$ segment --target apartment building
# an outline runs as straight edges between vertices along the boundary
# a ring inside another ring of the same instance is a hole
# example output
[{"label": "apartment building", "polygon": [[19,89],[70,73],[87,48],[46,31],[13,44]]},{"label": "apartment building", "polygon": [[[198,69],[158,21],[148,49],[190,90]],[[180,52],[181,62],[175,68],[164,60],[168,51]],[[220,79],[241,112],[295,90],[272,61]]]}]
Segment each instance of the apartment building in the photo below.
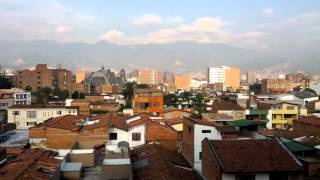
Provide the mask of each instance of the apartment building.
[{"label": "apartment building", "polygon": [[246,80],[248,84],[252,84],[256,82],[258,78],[257,76],[257,72],[253,70],[248,70],[246,74]]},{"label": "apartment building", "polygon": [[12,94],[14,98],[14,104],[17,105],[30,105],[31,103],[31,92],[21,89],[17,88],[16,88],[13,88],[9,89],[1,89],[2,92],[8,93],[12,93]]},{"label": "apartment building", "polygon": [[230,90],[235,90],[239,89],[240,85],[240,68],[236,67],[232,67],[222,66],[220,67],[212,67],[208,68],[208,75],[207,73],[208,79],[208,84],[215,84],[222,83],[223,85],[223,90],[232,89]]},{"label": "apartment building", "polygon": [[133,104],[133,109],[134,113],[140,113],[145,112],[150,113],[157,116],[162,116],[163,114],[163,91],[162,91],[158,89],[150,88],[147,88],[143,89],[135,89],[134,92],[134,96],[132,106]]},{"label": "apartment building", "polygon": [[264,79],[262,80],[261,89],[261,94],[278,94],[285,93],[295,90],[293,89],[299,85],[293,81],[288,80],[274,79]]},{"label": "apartment building", "polygon": [[72,89],[74,85],[74,84],[72,80],[72,72],[68,70],[60,68],[54,69],[50,68],[45,64],[37,64],[33,70],[27,69],[21,70],[17,72],[17,82],[16,87],[18,87],[24,89],[28,88],[32,88],[32,91],[36,91],[39,88],[49,87],[53,89],[67,90],[72,93]]},{"label": "apartment building", "polygon": [[70,114],[71,115],[77,115],[78,113],[78,107],[74,107],[70,106],[71,107],[63,106],[58,106],[36,105],[14,105],[7,109],[8,119],[8,123],[12,123],[16,124],[17,129],[27,129],[34,126],[35,125],[42,123],[47,119],[61,116]]},{"label": "apartment building", "polygon": [[129,74],[128,82],[129,81],[136,81],[137,83],[144,84],[155,85],[159,84],[163,81],[163,77],[161,72],[156,70],[148,69],[138,69],[140,70],[135,70]]}]

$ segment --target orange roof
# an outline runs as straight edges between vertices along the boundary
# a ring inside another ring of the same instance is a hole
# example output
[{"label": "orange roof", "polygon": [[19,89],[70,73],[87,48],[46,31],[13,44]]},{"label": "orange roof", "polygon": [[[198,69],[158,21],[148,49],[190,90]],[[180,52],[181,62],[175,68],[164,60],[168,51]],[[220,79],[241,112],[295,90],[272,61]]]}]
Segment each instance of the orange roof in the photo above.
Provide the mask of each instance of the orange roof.
[{"label": "orange roof", "polygon": [[20,154],[14,159],[11,161],[6,163],[0,170],[0,179],[49,179],[57,171],[59,171],[59,167],[61,162],[62,161],[54,158],[52,158],[58,154],[54,151],[35,149],[30,149]]}]

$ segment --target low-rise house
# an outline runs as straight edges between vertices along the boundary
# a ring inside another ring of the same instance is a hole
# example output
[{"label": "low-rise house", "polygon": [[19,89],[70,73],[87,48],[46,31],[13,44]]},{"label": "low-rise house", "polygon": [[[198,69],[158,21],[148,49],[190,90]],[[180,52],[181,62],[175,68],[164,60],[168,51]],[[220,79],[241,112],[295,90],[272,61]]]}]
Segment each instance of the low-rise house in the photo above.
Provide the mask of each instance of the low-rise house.
[{"label": "low-rise house", "polygon": [[251,179],[262,180],[266,179],[275,180],[300,180],[304,177],[302,173],[303,169],[302,165],[296,157],[288,151],[284,145],[279,141],[274,139],[256,140],[225,140],[221,141],[215,140],[210,140],[206,138],[202,143],[202,170],[201,172],[205,179],[220,180],[228,180],[232,179],[236,180],[241,179]]},{"label": "low-rise house", "polygon": [[91,143],[87,141],[79,140],[75,144],[72,149],[66,150],[60,150],[60,154],[55,158],[62,159],[61,168],[61,177],[64,179],[104,179],[108,180],[117,179],[127,179],[129,180],[133,179],[132,167],[130,157],[129,143],[123,142],[116,145],[108,145],[107,143],[99,145],[92,147]]},{"label": "low-rise house", "polygon": [[30,105],[31,103],[31,92],[21,89],[17,88],[12,88],[10,89],[1,89],[1,91],[8,93],[12,93],[14,98],[14,104],[17,105]]},{"label": "low-rise house", "polygon": [[177,179],[194,180],[198,179],[197,175],[193,170],[183,158],[177,151],[169,150],[165,148],[160,144],[151,143],[141,146],[132,149],[131,153],[131,157],[133,161],[133,165],[134,179],[142,180],[143,179],[160,179],[173,180]]},{"label": "low-rise house", "polygon": [[211,112],[219,114],[225,114],[233,117],[234,120],[240,119],[244,119],[245,117],[245,111],[242,107],[235,103],[227,102],[213,102]]},{"label": "low-rise house", "polygon": [[184,117],[184,124],[182,154],[189,163],[196,171],[201,172],[201,144],[202,140],[206,138],[218,140],[227,139],[236,139],[238,136],[238,134],[234,128],[230,126],[220,126],[216,123],[203,120],[197,120],[192,118]]},{"label": "low-rise house", "polygon": [[71,100],[70,106],[77,107],[79,108],[79,113],[78,113],[79,115],[90,116],[90,110],[91,112],[90,106],[90,102],[88,100],[82,99],[73,99],[75,100]]},{"label": "low-rise house", "polygon": [[183,117],[191,117],[192,113],[190,111],[179,109],[173,108],[175,109],[168,109],[164,111],[164,113],[163,118],[166,124],[167,124],[176,130],[176,131],[181,132],[183,131]]},{"label": "low-rise house", "polygon": [[315,114],[315,115],[320,113],[320,100],[316,100],[318,101],[312,101],[307,103],[306,106],[308,114]]},{"label": "low-rise house", "polygon": [[14,99],[13,93],[10,93],[0,90],[0,122],[5,122],[7,116],[6,109],[7,109],[13,105],[14,105],[15,100]]},{"label": "low-rise house", "polygon": [[259,103],[257,105],[258,109],[262,109],[269,110],[267,117],[269,121],[267,125],[268,128],[274,128],[285,129],[293,125],[293,120],[297,119],[299,114],[299,106],[300,105],[287,102],[271,101],[267,101],[269,102]]},{"label": "low-rise house", "polygon": [[90,119],[85,116],[67,115],[59,117],[49,119],[38,125],[29,129],[29,139],[31,146],[36,147],[40,147],[54,149],[71,149],[77,141],[87,142],[87,146],[91,145],[91,148],[98,144],[103,144],[108,140],[110,119],[114,119],[112,114],[105,115],[97,116]]},{"label": "low-rise house", "polygon": [[42,105],[38,104],[40,105],[15,105],[7,109],[8,115],[8,123],[15,123],[17,127],[17,129],[27,129],[34,126],[34,125],[39,124],[50,118],[59,117],[59,116],[68,115],[77,115],[78,113],[78,109],[79,108],[70,106],[71,107],[63,106],[52,106]]}]

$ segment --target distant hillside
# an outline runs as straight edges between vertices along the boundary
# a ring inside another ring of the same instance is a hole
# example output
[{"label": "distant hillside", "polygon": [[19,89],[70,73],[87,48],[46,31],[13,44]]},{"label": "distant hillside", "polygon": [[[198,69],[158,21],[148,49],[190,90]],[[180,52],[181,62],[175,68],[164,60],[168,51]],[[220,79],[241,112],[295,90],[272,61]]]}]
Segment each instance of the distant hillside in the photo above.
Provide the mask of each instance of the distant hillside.
[{"label": "distant hillside", "polygon": [[133,69],[137,67],[145,67],[156,68],[162,70],[174,71],[180,73],[189,73],[195,71],[205,71],[208,66],[223,65],[230,65],[239,66],[244,71],[248,69],[262,69],[279,64],[290,64],[285,71],[300,70],[312,73],[318,73],[318,68],[320,61],[319,51],[313,50],[297,50],[291,53],[282,54],[279,52],[275,55],[270,53],[244,49],[223,44],[201,44],[190,42],[180,42],[169,44],[158,45],[154,44],[150,45],[139,45],[121,46],[104,42],[99,42],[95,44],[75,43],[62,44],[54,41],[35,41],[31,42],[17,41],[4,41],[0,43],[0,64],[5,66],[22,68],[31,66],[37,63],[46,63],[54,67],[58,64],[62,64],[63,66],[74,70],[78,68],[89,68],[94,69],[103,65],[109,68],[122,68]]}]

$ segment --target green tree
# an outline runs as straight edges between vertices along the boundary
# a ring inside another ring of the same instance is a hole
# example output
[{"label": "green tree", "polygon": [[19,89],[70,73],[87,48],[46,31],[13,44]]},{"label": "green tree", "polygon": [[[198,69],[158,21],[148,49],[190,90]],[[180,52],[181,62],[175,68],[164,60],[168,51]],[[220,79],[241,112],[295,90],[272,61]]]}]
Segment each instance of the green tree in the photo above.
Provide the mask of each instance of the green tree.
[{"label": "green tree", "polygon": [[25,90],[31,92],[32,92],[32,87],[30,86],[26,86]]},{"label": "green tree", "polygon": [[54,98],[61,100],[65,100],[65,99],[69,98],[69,91],[67,90],[63,90],[61,91],[60,89],[56,88],[53,90],[53,94]]},{"label": "green tree", "polygon": [[82,92],[80,92],[79,97],[81,99],[85,99],[85,94]]},{"label": "green tree", "polygon": [[191,98],[192,100],[191,96],[192,98],[192,92],[188,91],[185,91],[180,94],[180,98],[182,98],[183,102],[188,102],[186,103],[191,104]]},{"label": "green tree", "polygon": [[249,86],[249,89],[252,93],[253,91],[255,95],[262,93],[261,92],[261,84],[260,83],[256,83],[254,84],[253,84]]},{"label": "green tree", "polygon": [[39,87],[35,93],[37,99],[37,103],[40,104],[46,104],[48,101],[50,97],[51,92],[51,88],[47,87],[44,88],[40,87]]},{"label": "green tree", "polygon": [[202,117],[202,113],[205,112],[205,106],[206,108],[205,100],[203,94],[199,93],[198,93],[192,98],[193,104],[193,106],[192,104],[194,111],[193,109],[192,117],[195,118],[201,119]]},{"label": "green tree", "polygon": [[167,107],[178,107],[178,96],[174,94],[169,94],[164,97],[164,102]]},{"label": "green tree", "polygon": [[72,99],[80,99],[80,93],[77,91],[75,91],[72,95]]},{"label": "green tree", "polygon": [[12,83],[9,78],[5,77],[4,75],[0,75],[0,89],[9,89],[13,86]]}]

